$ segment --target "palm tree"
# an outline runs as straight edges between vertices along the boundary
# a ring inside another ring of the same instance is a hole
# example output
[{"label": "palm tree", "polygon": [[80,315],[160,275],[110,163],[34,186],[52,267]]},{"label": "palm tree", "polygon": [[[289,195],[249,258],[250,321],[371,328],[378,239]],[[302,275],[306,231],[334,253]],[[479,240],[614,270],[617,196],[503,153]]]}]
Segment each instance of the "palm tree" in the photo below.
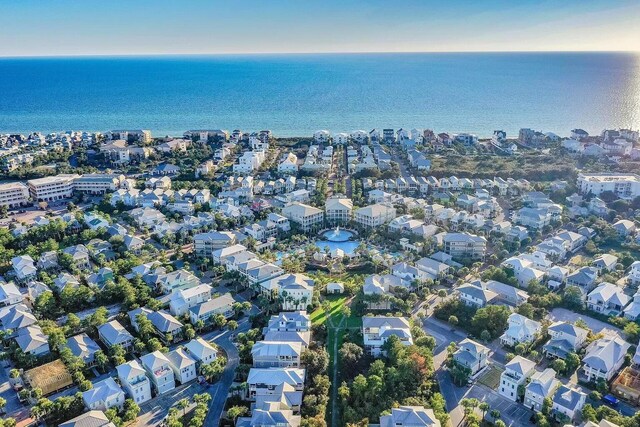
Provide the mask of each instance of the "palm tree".
[{"label": "palm tree", "polygon": [[501,415],[500,411],[496,409],[492,409],[489,414],[491,414],[490,415],[494,421],[494,422],[500,418],[501,416]]},{"label": "palm tree", "polygon": [[442,298],[441,299],[441,304],[447,296],[448,295],[446,290],[444,289],[442,289],[438,291],[438,297]]},{"label": "palm tree", "polygon": [[182,398],[184,399],[180,399],[176,404],[177,407],[183,411],[183,418],[186,412],[186,408],[189,406],[190,402],[188,398]]},{"label": "palm tree", "polygon": [[490,406],[487,402],[483,402],[479,404],[479,408],[482,412],[482,419],[484,420],[486,412],[490,410]]}]

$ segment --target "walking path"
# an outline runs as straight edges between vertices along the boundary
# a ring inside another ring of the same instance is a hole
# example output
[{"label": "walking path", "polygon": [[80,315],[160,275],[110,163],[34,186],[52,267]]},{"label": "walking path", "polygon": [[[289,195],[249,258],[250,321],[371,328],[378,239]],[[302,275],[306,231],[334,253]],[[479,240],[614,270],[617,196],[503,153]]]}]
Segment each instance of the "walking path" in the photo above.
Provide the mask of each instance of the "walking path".
[{"label": "walking path", "polygon": [[[342,331],[342,326],[344,323],[346,318],[343,317],[338,325],[335,329],[333,347],[332,351],[333,355],[333,368],[331,386],[332,414],[331,426],[338,426],[337,396],[338,384],[338,348],[339,335]],[[333,324],[332,319],[329,320],[333,329]]]}]

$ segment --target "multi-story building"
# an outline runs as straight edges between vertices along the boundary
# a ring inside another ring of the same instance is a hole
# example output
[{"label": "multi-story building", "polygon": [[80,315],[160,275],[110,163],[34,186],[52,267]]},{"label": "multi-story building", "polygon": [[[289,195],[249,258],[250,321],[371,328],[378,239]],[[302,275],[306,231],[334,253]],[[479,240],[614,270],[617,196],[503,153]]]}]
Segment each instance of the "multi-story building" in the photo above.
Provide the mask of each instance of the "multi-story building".
[{"label": "multi-story building", "polygon": [[408,346],[413,344],[409,321],[405,318],[401,317],[371,316],[363,316],[363,321],[362,330],[364,341],[365,351],[369,354],[376,356],[380,355],[382,351],[382,347],[390,336],[394,336],[398,337],[401,343]]},{"label": "multi-story building", "polygon": [[251,351],[254,368],[296,368],[300,367],[300,360],[303,349],[301,343],[272,341],[259,341],[254,344]]},{"label": "multi-story building", "polygon": [[203,257],[210,258],[215,250],[227,247],[238,243],[238,234],[230,231],[211,231],[213,232],[199,233],[194,236],[194,249],[197,255]]},{"label": "multi-story building", "polygon": [[487,240],[483,237],[467,233],[447,233],[443,238],[444,248],[444,252],[450,255],[454,258],[463,258],[480,259],[484,258]]},{"label": "multi-story building", "polygon": [[505,370],[501,375],[498,393],[515,402],[518,398],[518,387],[526,383],[527,379],[532,375],[535,370],[535,362],[529,360],[520,356],[516,356],[505,366]]},{"label": "multi-story building", "polygon": [[509,346],[515,346],[521,343],[529,343],[533,342],[540,332],[542,327],[541,323],[530,319],[517,313],[512,313],[508,319],[508,328],[501,337],[501,344]]},{"label": "multi-story building", "polygon": [[28,204],[30,195],[28,186],[20,182],[12,182],[0,184],[0,206],[5,206],[8,208],[14,208],[27,205]]},{"label": "multi-story building", "polygon": [[210,299],[211,297],[211,286],[207,284],[202,284],[188,288],[174,290],[171,295],[170,306],[171,315],[180,316],[187,313],[189,309]]},{"label": "multi-story building", "polygon": [[295,202],[282,209],[282,214],[291,221],[297,224],[303,232],[308,232],[317,229],[323,224],[323,211],[315,207]]},{"label": "multi-story building", "polygon": [[124,180],[125,179],[124,175],[104,174],[86,174],[74,179],[73,186],[75,191],[97,195],[104,194],[108,192],[116,191]]},{"label": "multi-story building", "polygon": [[364,227],[372,228],[380,226],[392,220],[396,217],[396,209],[391,206],[384,204],[373,204],[356,210],[355,215],[355,222]]},{"label": "multi-story building", "polygon": [[91,389],[82,393],[82,398],[86,407],[90,410],[99,410],[106,411],[113,407],[120,409],[122,409],[125,401],[125,395],[123,391],[113,378],[109,377],[106,379],[95,383]]},{"label": "multi-story building", "polygon": [[474,375],[485,367],[488,362],[489,349],[473,340],[465,339],[460,342],[458,350],[453,354],[454,361],[458,364],[469,369],[471,374]]},{"label": "multi-story building", "polygon": [[298,368],[252,368],[249,372],[247,381],[248,387],[248,397],[251,399],[255,398],[256,394],[273,394],[278,386],[282,384],[287,384],[291,386],[297,391],[302,391],[304,386],[305,370]]},{"label": "multi-story building", "polygon": [[595,382],[599,379],[603,379],[608,382],[621,367],[625,360],[625,356],[630,346],[627,342],[617,336],[600,338],[593,342],[586,348],[586,352],[583,361],[583,367],[584,373],[588,380]]},{"label": "multi-story building", "polygon": [[146,143],[151,142],[152,138],[150,130],[141,130],[112,130],[106,133],[106,138],[113,140],[124,140],[130,142],[137,142]]},{"label": "multi-story building", "polygon": [[74,188],[74,180],[81,177],[75,174],[61,174],[61,175],[46,177],[27,181],[32,199],[39,202],[47,202],[70,198],[72,197]]},{"label": "multi-story building", "polygon": [[197,362],[186,350],[179,348],[167,353],[167,358],[173,371],[175,376],[182,385],[197,378]]},{"label": "multi-story building", "polygon": [[581,193],[586,194],[590,193],[597,196],[604,192],[611,192],[621,198],[632,199],[640,195],[640,176],[633,174],[599,173],[601,174],[579,174],[577,181],[577,185]]},{"label": "multi-story building", "polygon": [[234,314],[233,305],[236,302],[229,292],[225,294],[201,303],[191,307],[188,312],[191,322],[195,324],[199,320],[206,322],[211,318],[221,313],[226,318],[230,317]]},{"label": "multi-story building", "polygon": [[284,274],[258,284],[261,292],[269,298],[280,300],[282,309],[286,311],[303,310],[310,304],[312,299],[314,286],[314,280],[303,274]]},{"label": "multi-story building", "polygon": [[553,394],[560,384],[560,382],[555,378],[556,374],[555,370],[548,368],[541,372],[535,372],[531,377],[530,383],[526,386],[524,399],[523,402],[525,406],[536,412],[541,411],[544,399]]},{"label": "multi-story building", "polygon": [[325,201],[325,217],[327,222],[330,223],[346,224],[351,221],[353,209],[353,204],[352,200],[343,196],[332,196]]},{"label": "multi-story building", "polygon": [[170,366],[170,362],[164,354],[159,351],[155,351],[141,357],[142,365],[151,379],[157,394],[162,394],[174,389],[175,385],[174,373]]},{"label": "multi-story building", "polygon": [[134,360],[117,366],[116,370],[121,384],[131,399],[133,399],[138,405],[151,399],[151,388],[149,378],[148,378],[144,369],[137,360]]},{"label": "multi-story building", "polygon": [[543,346],[543,351],[548,357],[564,359],[572,352],[576,352],[582,347],[586,340],[588,334],[587,330],[566,322],[556,322],[548,327],[548,333],[551,337],[548,343]]}]

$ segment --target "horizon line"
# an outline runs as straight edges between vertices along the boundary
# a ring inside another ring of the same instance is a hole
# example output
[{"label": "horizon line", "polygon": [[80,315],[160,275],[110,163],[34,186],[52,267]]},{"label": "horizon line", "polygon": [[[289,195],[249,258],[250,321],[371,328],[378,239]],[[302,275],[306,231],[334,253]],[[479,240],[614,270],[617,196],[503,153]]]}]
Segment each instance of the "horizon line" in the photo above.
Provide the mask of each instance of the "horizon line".
[{"label": "horizon line", "polygon": [[0,55],[0,59],[32,59],[79,58],[150,57],[162,57],[227,56],[257,56],[280,55],[341,55],[392,54],[491,54],[502,53],[506,54],[511,53],[558,53],[556,54],[568,53],[640,53],[640,50],[489,50],[483,51],[479,50],[465,51],[439,51],[326,51],[311,52],[307,51],[269,52],[213,52],[209,53],[205,52],[197,53],[118,53],[92,54],[88,53],[70,54],[48,55]]}]

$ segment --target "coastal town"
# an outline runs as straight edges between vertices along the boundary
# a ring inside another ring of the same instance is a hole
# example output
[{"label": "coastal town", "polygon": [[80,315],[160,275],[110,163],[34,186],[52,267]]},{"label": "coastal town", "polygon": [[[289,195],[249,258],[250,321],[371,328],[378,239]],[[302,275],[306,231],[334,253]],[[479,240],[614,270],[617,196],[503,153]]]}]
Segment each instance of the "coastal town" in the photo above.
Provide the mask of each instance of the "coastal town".
[{"label": "coastal town", "polygon": [[268,130],[189,130],[174,138],[136,129],[0,135],[0,426],[163,426],[312,427],[333,426],[428,427],[531,426],[640,427],[640,150],[638,130],[608,128],[595,135],[576,128],[564,135],[524,128],[514,137],[499,129],[486,138],[469,133],[383,128],[348,132],[317,131],[305,137],[279,137]]}]

